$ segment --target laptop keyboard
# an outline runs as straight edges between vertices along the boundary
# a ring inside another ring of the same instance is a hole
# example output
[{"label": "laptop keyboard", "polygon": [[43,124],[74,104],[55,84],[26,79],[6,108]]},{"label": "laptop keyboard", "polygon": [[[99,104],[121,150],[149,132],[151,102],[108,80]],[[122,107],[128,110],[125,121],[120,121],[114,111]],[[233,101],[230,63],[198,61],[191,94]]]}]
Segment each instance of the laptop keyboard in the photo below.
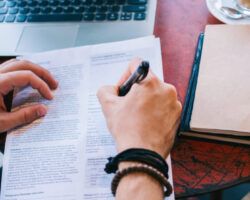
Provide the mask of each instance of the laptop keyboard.
[{"label": "laptop keyboard", "polygon": [[147,0],[0,0],[0,23],[14,23],[37,22],[54,22],[87,21],[114,21],[145,20],[146,18],[147,4]]}]

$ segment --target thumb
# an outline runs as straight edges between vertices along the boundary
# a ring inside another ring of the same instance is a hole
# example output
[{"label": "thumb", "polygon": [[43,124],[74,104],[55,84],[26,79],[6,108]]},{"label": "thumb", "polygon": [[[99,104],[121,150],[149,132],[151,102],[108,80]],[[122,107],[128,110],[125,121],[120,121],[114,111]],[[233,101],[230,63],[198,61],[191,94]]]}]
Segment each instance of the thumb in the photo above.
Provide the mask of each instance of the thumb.
[{"label": "thumb", "polygon": [[4,132],[19,126],[30,123],[37,119],[46,115],[47,114],[47,110],[46,106],[42,105],[30,105],[32,106],[28,106],[9,113],[5,112],[6,113],[1,113],[0,118],[0,132]]}]

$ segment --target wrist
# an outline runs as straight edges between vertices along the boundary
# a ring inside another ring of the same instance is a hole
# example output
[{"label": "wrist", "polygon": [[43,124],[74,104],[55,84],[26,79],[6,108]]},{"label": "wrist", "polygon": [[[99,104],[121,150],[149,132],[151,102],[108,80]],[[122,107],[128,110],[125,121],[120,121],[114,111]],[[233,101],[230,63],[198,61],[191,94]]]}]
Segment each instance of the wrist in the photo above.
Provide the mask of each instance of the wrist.
[{"label": "wrist", "polygon": [[[120,153],[128,149],[136,148],[147,149],[156,152],[162,156],[164,158],[166,158],[170,152],[171,149],[173,144],[173,139],[171,139],[171,141],[164,138],[160,137],[161,134],[156,131],[135,130],[131,130],[129,131],[128,129],[124,130],[119,129],[119,131],[117,128],[112,130],[113,135],[117,136],[120,135],[120,137],[115,137],[117,148],[118,153]],[[140,133],[143,133],[148,136],[142,137],[141,137]],[[151,137],[153,135],[160,135],[159,136]],[[120,131],[119,133],[117,132]]]},{"label": "wrist", "polygon": [[[157,181],[153,178],[147,174],[138,172],[139,173],[133,173],[126,176],[122,179],[117,189],[116,198],[116,199],[120,200],[127,199],[141,200],[141,199],[145,200],[149,200],[153,199],[158,200],[162,200],[164,196],[164,193],[162,185]],[[125,162],[127,163],[121,163],[120,168],[122,168],[127,166],[131,166],[135,163],[129,163]]]},{"label": "wrist", "polygon": [[[108,174],[112,173],[116,173],[112,181],[111,188],[113,196],[116,196],[118,187],[122,180],[125,179],[127,180],[126,183],[132,180],[131,178],[137,180],[143,180],[147,179],[148,184],[152,185],[156,185],[161,188],[161,194],[164,193],[164,196],[169,196],[172,192],[172,187],[168,181],[168,166],[165,160],[158,154],[156,152],[144,149],[132,148],[120,153],[117,156],[108,158],[109,162],[106,165],[105,170]],[[132,183],[133,188],[130,188],[132,191],[134,187],[138,190],[138,186],[136,183],[133,187]],[[126,177],[131,177],[127,179]],[[146,186],[141,188],[145,188]]]},{"label": "wrist", "polygon": [[120,153],[124,151],[129,149],[138,148],[150,150],[155,152],[162,156],[165,160],[166,159],[168,155],[170,150],[169,149],[171,148],[167,149],[166,148],[167,144],[163,145],[165,146],[162,145],[162,147],[160,146],[143,143],[133,143],[129,144],[129,143],[125,145],[118,145],[117,148],[118,153]]}]

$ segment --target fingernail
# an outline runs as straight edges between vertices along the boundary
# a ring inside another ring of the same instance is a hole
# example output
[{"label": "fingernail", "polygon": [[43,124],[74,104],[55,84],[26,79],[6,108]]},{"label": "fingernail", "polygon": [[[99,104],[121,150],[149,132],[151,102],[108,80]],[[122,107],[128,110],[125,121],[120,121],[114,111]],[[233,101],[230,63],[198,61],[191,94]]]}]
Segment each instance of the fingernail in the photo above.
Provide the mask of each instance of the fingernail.
[{"label": "fingernail", "polygon": [[52,100],[54,97],[54,95],[52,91],[50,91],[46,98],[49,100]]},{"label": "fingernail", "polygon": [[40,117],[44,117],[47,113],[47,109],[44,107],[40,107],[37,111],[37,115]]},{"label": "fingernail", "polygon": [[55,79],[56,86],[55,84],[55,88],[57,88],[59,84],[60,83],[56,80]]},{"label": "fingernail", "polygon": [[51,95],[51,99],[55,98],[54,97],[54,93],[53,95],[52,91],[50,97]]}]

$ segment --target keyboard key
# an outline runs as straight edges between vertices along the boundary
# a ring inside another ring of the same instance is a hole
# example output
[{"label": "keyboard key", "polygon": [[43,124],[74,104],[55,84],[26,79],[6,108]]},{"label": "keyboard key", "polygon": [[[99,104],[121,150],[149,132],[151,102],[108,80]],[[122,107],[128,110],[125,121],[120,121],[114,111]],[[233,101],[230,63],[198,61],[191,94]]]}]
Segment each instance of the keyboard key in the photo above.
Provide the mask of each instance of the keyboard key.
[{"label": "keyboard key", "polygon": [[91,13],[87,13],[89,14],[85,14],[83,18],[85,21],[93,21],[95,17],[95,15]]},{"label": "keyboard key", "polygon": [[84,11],[84,7],[82,6],[78,7],[76,7],[75,10],[76,13],[83,13]]},{"label": "keyboard key", "polygon": [[79,0],[73,0],[71,4],[75,6],[77,6],[81,5],[81,1]]},{"label": "keyboard key", "polygon": [[5,17],[5,15],[0,15],[0,22],[3,22]]},{"label": "keyboard key", "polygon": [[15,17],[17,16],[13,15],[7,15],[5,18],[5,22],[9,22],[7,23],[14,22],[15,21]]},{"label": "keyboard key", "polygon": [[20,7],[25,7],[27,4],[27,2],[23,1],[17,1],[17,6]]},{"label": "keyboard key", "polygon": [[106,20],[106,14],[104,13],[96,13],[95,16],[95,20],[99,21],[103,21]]},{"label": "keyboard key", "polygon": [[101,7],[97,7],[96,11],[102,13],[104,13],[108,11],[108,7],[106,6],[99,6]]},{"label": "keyboard key", "polygon": [[93,4],[97,5],[101,5],[105,2],[102,0],[93,0]]},{"label": "keyboard key", "polygon": [[29,12],[29,8],[20,8],[19,11],[20,14],[28,14]]},{"label": "keyboard key", "polygon": [[67,6],[71,4],[72,3],[68,0],[61,0],[60,3],[60,5],[65,6]]},{"label": "keyboard key", "polygon": [[16,17],[16,21],[19,22],[25,22],[27,18],[27,16],[25,15],[19,15]]},{"label": "keyboard key", "polygon": [[67,13],[71,13],[75,10],[74,9],[73,7],[66,7],[65,9],[64,7],[64,12]]},{"label": "keyboard key", "polygon": [[49,5],[52,6],[58,6],[59,5],[59,1],[57,0],[49,0]]},{"label": "keyboard key", "polygon": [[33,7],[37,6],[38,3],[36,2],[38,1],[32,0],[28,1],[27,4],[28,6]]},{"label": "keyboard key", "polygon": [[119,12],[120,10],[120,6],[116,5],[118,6],[112,6],[108,7],[108,11],[111,12]]},{"label": "keyboard key", "polygon": [[106,4],[111,5],[115,4],[115,0],[107,0],[106,3]]},{"label": "keyboard key", "polygon": [[52,12],[58,14],[63,12],[63,8],[61,7],[54,7],[56,8],[52,8]]},{"label": "keyboard key", "polygon": [[116,4],[121,5],[126,3],[126,0],[116,0]]},{"label": "keyboard key", "polygon": [[120,20],[122,20],[127,21],[132,19],[132,13],[121,13]]},{"label": "keyboard key", "polygon": [[6,6],[9,7],[15,7],[16,6],[16,2],[12,1],[7,1]]},{"label": "keyboard key", "polygon": [[91,13],[95,12],[96,11],[96,7],[95,6],[91,6],[86,8],[86,12]]},{"label": "keyboard key", "polygon": [[48,4],[49,4],[47,0],[43,0],[39,2],[39,6],[44,7],[44,6],[48,6]]},{"label": "keyboard key", "polygon": [[41,13],[46,14],[50,13],[52,10],[50,7],[43,7],[45,8],[41,8]]},{"label": "keyboard key", "polygon": [[85,5],[91,5],[92,4],[92,0],[82,0],[82,4]]},{"label": "keyboard key", "polygon": [[134,20],[145,20],[146,18],[146,14],[144,13],[135,13],[134,18]]},{"label": "keyboard key", "polygon": [[26,20],[29,22],[55,22],[72,21],[81,21],[82,19],[82,15],[80,14],[51,14],[49,15],[29,15],[28,19]]},{"label": "keyboard key", "polygon": [[9,9],[8,13],[11,14],[16,14],[20,11],[19,10],[18,8],[9,8]]},{"label": "keyboard key", "polygon": [[113,21],[118,20],[118,14],[116,13],[108,13],[107,19],[110,21]]},{"label": "keyboard key", "polygon": [[147,4],[147,0],[128,0],[128,4],[142,5],[146,5]]},{"label": "keyboard key", "polygon": [[4,1],[0,1],[0,8],[1,8],[5,6],[5,2]]},{"label": "keyboard key", "polygon": [[40,13],[40,8],[36,7],[35,8],[31,8],[30,11],[31,14],[36,14]]},{"label": "keyboard key", "polygon": [[128,6],[123,6],[123,12],[145,12],[146,10],[146,6],[140,6],[126,5]]},{"label": "keyboard key", "polygon": [[7,8],[0,8],[0,14],[7,14],[8,10]]}]

